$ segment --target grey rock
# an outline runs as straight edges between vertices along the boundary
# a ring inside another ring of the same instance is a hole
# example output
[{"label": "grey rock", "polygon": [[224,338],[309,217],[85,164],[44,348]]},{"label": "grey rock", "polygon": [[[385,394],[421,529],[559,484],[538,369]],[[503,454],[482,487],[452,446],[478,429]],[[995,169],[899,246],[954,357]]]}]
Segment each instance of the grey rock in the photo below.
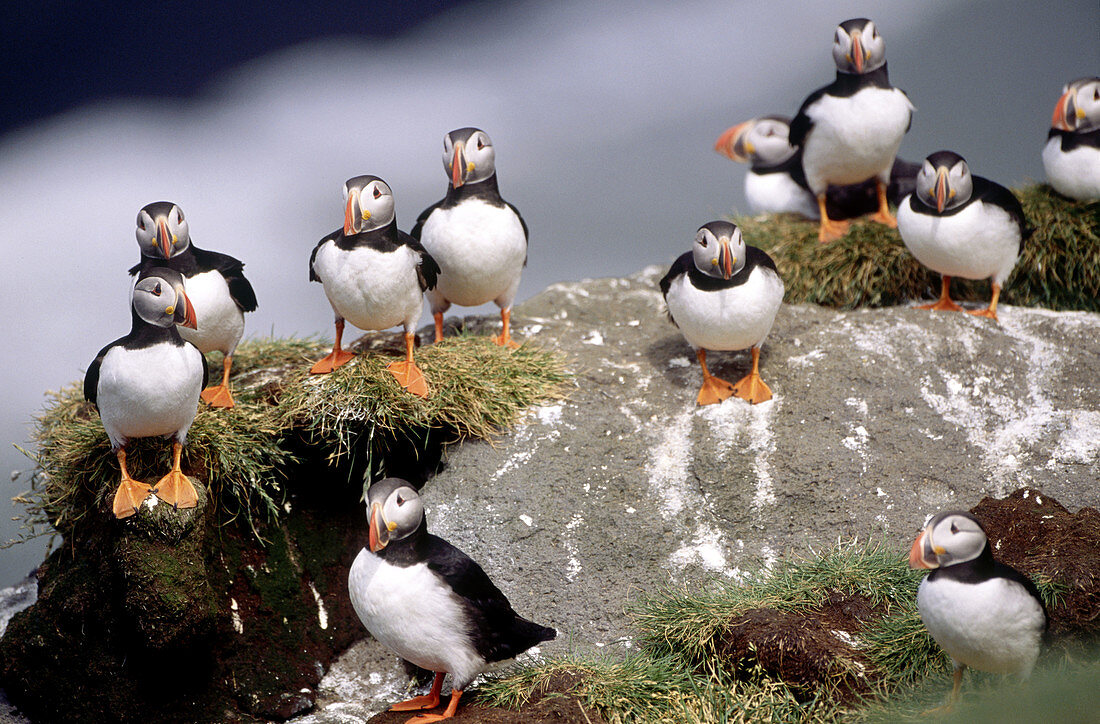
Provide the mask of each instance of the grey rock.
[{"label": "grey rock", "polygon": [[[969,509],[985,495],[999,496],[1025,485],[1045,491],[1071,509],[1100,503],[1100,314],[1000,307],[1000,323],[959,313],[935,313],[908,307],[844,311],[804,305],[784,306],[762,351],[761,372],[775,399],[755,406],[735,398],[703,409],[694,404],[701,377],[692,351],[666,316],[657,281],[666,269],[652,266],[626,279],[601,279],[554,285],[513,310],[516,338],[559,350],[570,358],[576,381],[566,401],[532,410],[522,425],[492,443],[468,442],[449,449],[445,469],[422,490],[430,528],[477,559],[522,615],[559,629],[558,639],[541,647],[544,655],[629,649],[634,635],[623,609],[662,584],[690,585],[713,576],[737,581],[786,557],[856,537],[907,547],[927,516],[944,508]],[[319,724],[362,721],[404,694],[402,672],[394,657],[368,638],[342,656],[322,682],[316,712],[297,721]],[[711,373],[735,382],[749,370],[748,352],[709,354]],[[494,318],[466,319],[467,329],[495,329]]]}]

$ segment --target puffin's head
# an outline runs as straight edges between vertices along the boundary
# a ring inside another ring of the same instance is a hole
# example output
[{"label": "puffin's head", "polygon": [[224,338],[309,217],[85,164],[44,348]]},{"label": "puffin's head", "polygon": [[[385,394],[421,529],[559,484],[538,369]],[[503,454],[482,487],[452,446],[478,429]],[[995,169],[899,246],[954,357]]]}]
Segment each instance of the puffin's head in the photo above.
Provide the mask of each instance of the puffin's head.
[{"label": "puffin's head", "polygon": [[380,551],[392,541],[400,540],[413,534],[421,525],[424,519],[424,509],[417,491],[405,480],[398,478],[386,478],[371,485],[367,494],[367,500],[369,523],[369,547],[372,553]]},{"label": "puffin's head", "polygon": [[977,518],[965,511],[950,511],[937,514],[929,520],[912,546],[909,561],[911,568],[918,569],[930,569],[949,566],[976,559],[987,546],[987,536]]},{"label": "puffin's head", "polygon": [[1052,127],[1064,131],[1089,131],[1100,127],[1100,77],[1086,77],[1072,81],[1064,86],[1062,94],[1055,107],[1052,119]]},{"label": "puffin's head", "polygon": [[142,254],[150,257],[168,259],[186,250],[190,244],[189,227],[181,209],[173,202],[161,201],[148,204],[139,211],[136,222],[136,237]]},{"label": "puffin's head", "polygon": [[170,269],[157,267],[142,272],[133,290],[132,305],[135,312],[146,322],[162,327],[170,327],[176,324],[193,329],[197,326],[195,311],[185,292],[183,276],[178,272]]},{"label": "puffin's head", "polygon": [[390,187],[379,177],[371,175],[362,175],[347,180],[344,185],[343,192],[345,203],[345,220],[343,233],[348,236],[388,226],[395,219],[394,200]]},{"label": "puffin's head", "polygon": [[702,272],[710,276],[727,280],[742,269],[745,263],[746,249],[740,229],[733,223],[726,221],[711,221],[699,228],[696,234],[693,249],[693,257],[696,267]]},{"label": "puffin's head", "polygon": [[488,135],[482,130],[470,127],[450,131],[444,138],[443,159],[444,168],[448,175],[452,186],[456,189],[466,183],[474,183],[485,180],[495,173],[495,153]]},{"label": "puffin's head", "polygon": [[781,116],[766,116],[755,118],[730,128],[721,134],[715,145],[716,151],[735,161],[766,165],[774,165],[782,162],[794,155],[797,149],[789,144],[789,119]]},{"label": "puffin's head", "polygon": [[865,18],[855,18],[843,22],[836,29],[832,51],[836,66],[839,71],[852,74],[864,74],[877,69],[886,63],[884,40],[878,33],[873,21]]},{"label": "puffin's head", "polygon": [[936,209],[938,213],[962,205],[971,197],[973,189],[973,180],[966,161],[959,154],[949,151],[939,151],[927,156],[917,175],[915,192],[923,203]]}]

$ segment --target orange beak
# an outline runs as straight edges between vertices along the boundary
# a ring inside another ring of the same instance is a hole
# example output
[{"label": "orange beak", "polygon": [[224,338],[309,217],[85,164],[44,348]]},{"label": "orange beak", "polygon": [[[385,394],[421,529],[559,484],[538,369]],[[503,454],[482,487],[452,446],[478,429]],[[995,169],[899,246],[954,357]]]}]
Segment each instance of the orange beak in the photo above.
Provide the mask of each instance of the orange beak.
[{"label": "orange beak", "polygon": [[343,232],[345,236],[349,236],[358,233],[357,227],[360,214],[359,209],[359,193],[355,190],[349,191],[345,212],[345,219]]},{"label": "orange beak", "polygon": [[171,258],[172,240],[165,219],[162,218],[157,220],[157,237],[158,245],[162,252],[165,259]]},{"label": "orange beak", "polygon": [[719,266],[722,272],[724,280],[731,279],[734,260],[728,241],[723,239],[720,243],[719,260]]},{"label": "orange beak", "polygon": [[174,319],[177,325],[192,329],[197,329],[197,318],[194,307],[185,292],[181,289],[178,289],[176,309]]},{"label": "orange beak", "polygon": [[1075,130],[1076,122],[1075,95],[1073,89],[1069,89],[1059,99],[1055,107],[1052,118],[1052,127],[1064,131],[1071,131]]},{"label": "orange beak", "polygon": [[721,134],[715,144],[715,151],[736,162],[746,162],[750,160],[742,137],[752,125],[753,121],[747,121],[728,129]]},{"label": "orange beak", "polygon": [[936,203],[938,212],[942,214],[947,198],[947,169],[940,168],[937,172],[937,180],[935,190]]},{"label": "orange beak", "polygon": [[457,189],[465,183],[465,179],[467,175],[467,166],[463,143],[460,142],[455,144],[454,153],[451,164],[451,179],[453,187]]},{"label": "orange beak", "polygon": [[388,544],[390,532],[382,516],[382,504],[377,502],[372,504],[369,519],[369,547],[372,552],[377,552],[381,550]]},{"label": "orange beak", "polygon": [[865,57],[860,38],[858,34],[852,35],[852,57],[857,73],[861,74],[863,72]]},{"label": "orange beak", "polygon": [[939,564],[935,557],[936,552],[930,540],[929,530],[924,529],[915,541],[910,551],[909,562],[910,567],[914,569],[931,569],[938,568]]}]

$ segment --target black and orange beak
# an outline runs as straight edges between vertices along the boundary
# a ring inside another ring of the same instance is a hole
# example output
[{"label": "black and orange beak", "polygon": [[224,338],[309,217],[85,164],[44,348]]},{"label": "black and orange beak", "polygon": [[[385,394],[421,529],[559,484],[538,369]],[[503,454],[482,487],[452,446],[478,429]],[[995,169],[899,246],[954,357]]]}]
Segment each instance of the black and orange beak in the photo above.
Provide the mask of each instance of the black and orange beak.
[{"label": "black and orange beak", "polygon": [[371,505],[369,520],[369,547],[371,551],[376,553],[384,548],[388,544],[390,537],[390,530],[383,518],[381,503],[376,502]]},{"label": "black and orange beak", "polygon": [[859,33],[851,34],[852,41],[851,52],[852,60],[855,66],[857,74],[862,74],[866,59]]},{"label": "black and orange beak", "polygon": [[745,140],[745,136],[754,121],[747,121],[728,129],[721,134],[715,144],[715,151],[736,162],[748,162],[754,150],[751,143]]},{"label": "black and orange beak", "polygon": [[360,219],[361,215],[359,190],[349,190],[345,211],[345,219],[343,232],[345,236],[357,234],[360,226]]},{"label": "black and orange beak", "polygon": [[454,145],[454,154],[451,163],[451,180],[453,187],[457,189],[464,184],[468,174],[467,162],[465,152],[464,143],[459,142]]},{"label": "black and orange beak", "polygon": [[166,221],[163,217],[156,220],[157,228],[157,245],[161,250],[165,259],[171,258],[171,252],[173,244],[171,235],[168,229]]},{"label": "black and orange beak", "polygon": [[1055,107],[1052,118],[1052,127],[1064,131],[1075,131],[1077,119],[1076,96],[1073,88],[1065,92],[1059,99]]},{"label": "black and orange beak", "polygon": [[189,298],[182,287],[178,287],[177,290],[176,302],[172,311],[174,321],[177,325],[192,329],[197,329],[197,317],[193,306]]},{"label": "black and orange beak", "polygon": [[720,242],[719,259],[719,267],[724,279],[727,280],[731,278],[733,271],[733,267],[736,261],[731,250],[728,240],[722,239]]},{"label": "black and orange beak", "polygon": [[937,212],[941,213],[944,209],[946,202],[949,198],[948,193],[947,169],[941,167],[937,171],[937,179],[935,187],[935,196]]},{"label": "black and orange beak", "polygon": [[910,551],[909,562],[910,567],[914,569],[933,569],[939,567],[939,563],[936,555],[944,552],[943,549],[936,549],[932,541],[929,530],[925,528],[915,541]]}]

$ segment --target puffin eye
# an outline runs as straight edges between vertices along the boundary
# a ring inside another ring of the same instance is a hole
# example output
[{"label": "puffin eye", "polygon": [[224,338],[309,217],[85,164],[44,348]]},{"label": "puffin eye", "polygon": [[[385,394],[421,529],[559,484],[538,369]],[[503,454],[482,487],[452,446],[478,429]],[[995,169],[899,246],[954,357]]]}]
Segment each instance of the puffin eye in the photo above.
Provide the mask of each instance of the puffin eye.
[{"label": "puffin eye", "polygon": [[182,223],[183,221],[183,216],[182,211],[177,210],[177,224]]},{"label": "puffin eye", "polygon": [[157,282],[154,287],[152,291],[155,296],[161,296],[162,292],[161,283]]},{"label": "puffin eye", "polygon": [[952,534],[956,534],[958,533],[958,529],[955,523],[951,523],[950,530]]},{"label": "puffin eye", "polygon": [[373,196],[376,200],[377,199],[382,195],[380,190],[376,185],[373,190]]},{"label": "puffin eye", "polygon": [[479,136],[477,144],[477,148],[478,150],[482,150],[484,148],[484,144],[483,139]]},{"label": "puffin eye", "polygon": [[396,498],[396,502],[398,506],[403,506],[406,501],[399,493]]}]

